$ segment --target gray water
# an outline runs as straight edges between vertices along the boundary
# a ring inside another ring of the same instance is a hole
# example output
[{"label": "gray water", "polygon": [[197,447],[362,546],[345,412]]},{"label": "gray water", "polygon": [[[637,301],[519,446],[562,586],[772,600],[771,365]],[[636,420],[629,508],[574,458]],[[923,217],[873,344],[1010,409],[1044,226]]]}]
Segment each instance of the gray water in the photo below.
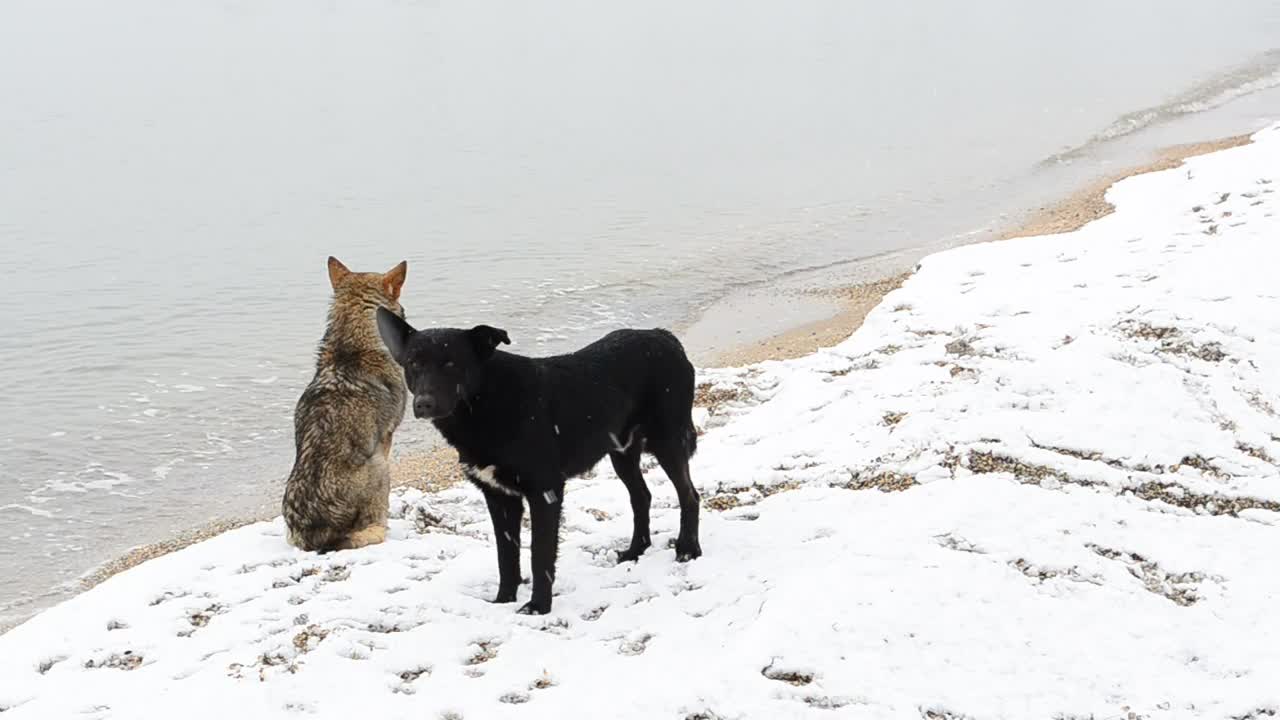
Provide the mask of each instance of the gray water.
[{"label": "gray water", "polygon": [[[1241,132],[1280,112],[1280,4],[1266,0],[1091,0],[891,3],[731,1],[630,3],[373,0],[8,0],[0,8],[0,622],[26,616],[72,591],[80,574],[126,549],[220,517],[244,516],[273,506],[291,461],[291,407],[308,377],[328,298],[324,258],[333,253],[359,271],[410,261],[404,303],[418,324],[492,323],[509,329],[517,352],[562,351],[621,324],[680,325],[729,292],[793,272],[950,239],[1051,196],[1174,128]],[[424,444],[423,428],[410,423],[398,438],[402,450]]]}]

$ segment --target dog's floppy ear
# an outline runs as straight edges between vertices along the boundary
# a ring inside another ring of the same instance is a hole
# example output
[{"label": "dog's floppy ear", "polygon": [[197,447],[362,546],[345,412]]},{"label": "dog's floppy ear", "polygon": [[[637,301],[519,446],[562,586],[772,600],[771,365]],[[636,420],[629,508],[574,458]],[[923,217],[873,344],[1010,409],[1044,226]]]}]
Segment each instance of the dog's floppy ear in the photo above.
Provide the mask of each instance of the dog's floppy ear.
[{"label": "dog's floppy ear", "polygon": [[380,336],[395,361],[400,364],[404,364],[409,340],[416,331],[409,323],[394,313],[380,306],[376,311],[376,320]]},{"label": "dog's floppy ear", "polygon": [[506,331],[486,325],[479,325],[467,331],[475,352],[478,358],[483,361],[491,357],[499,344],[510,344],[510,340]]},{"label": "dog's floppy ear", "polygon": [[403,261],[383,275],[382,283],[384,291],[389,298],[394,301],[398,301],[407,273],[407,261]]},{"label": "dog's floppy ear", "polygon": [[327,260],[328,266],[328,272],[331,285],[336,290],[338,286],[352,272],[335,257],[331,256]]}]

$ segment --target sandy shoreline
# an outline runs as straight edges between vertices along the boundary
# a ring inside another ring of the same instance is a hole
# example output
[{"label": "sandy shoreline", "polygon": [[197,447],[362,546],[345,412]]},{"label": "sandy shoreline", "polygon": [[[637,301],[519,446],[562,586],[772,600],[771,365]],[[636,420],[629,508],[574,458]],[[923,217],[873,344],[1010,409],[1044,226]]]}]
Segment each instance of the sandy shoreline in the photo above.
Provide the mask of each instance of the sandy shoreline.
[{"label": "sandy shoreline", "polygon": [[[883,279],[824,291],[825,295],[840,302],[840,310],[830,318],[798,327],[776,336],[719,354],[710,365],[717,367],[733,367],[769,360],[782,360],[800,357],[839,343],[851,335],[883,297],[900,286],[910,272]],[[1245,144],[1250,141],[1250,135],[1240,135],[1221,139],[1167,148],[1152,162],[1101,178],[1055,204],[1038,208],[997,237],[1005,239],[1070,232],[1112,212],[1114,208],[1105,200],[1105,193],[1115,182],[1128,177],[1177,167],[1184,159]],[[81,580],[82,590],[90,589],[116,574],[149,560],[184,548],[236,528],[272,518],[265,513],[258,516],[220,520],[160,542],[139,546],[119,557],[95,568]],[[438,448],[430,451],[411,454],[398,458],[393,467],[393,487],[412,487],[431,492],[451,486],[462,479],[455,452],[450,448]]]},{"label": "sandy shoreline", "polygon": [[[883,279],[824,291],[824,295],[840,302],[840,310],[834,316],[789,330],[785,333],[721,353],[715,357],[714,366],[731,367],[771,360],[793,359],[836,344],[849,337],[884,296],[900,286],[911,272]],[[1107,190],[1118,181],[1130,177],[1177,167],[1188,158],[1250,143],[1250,133],[1209,141],[1174,146],[1163,149],[1153,161],[1102,177],[1056,203],[1035,209],[1011,227],[998,233],[996,237],[1001,240],[1072,232],[1114,211],[1114,207],[1105,198]]]}]

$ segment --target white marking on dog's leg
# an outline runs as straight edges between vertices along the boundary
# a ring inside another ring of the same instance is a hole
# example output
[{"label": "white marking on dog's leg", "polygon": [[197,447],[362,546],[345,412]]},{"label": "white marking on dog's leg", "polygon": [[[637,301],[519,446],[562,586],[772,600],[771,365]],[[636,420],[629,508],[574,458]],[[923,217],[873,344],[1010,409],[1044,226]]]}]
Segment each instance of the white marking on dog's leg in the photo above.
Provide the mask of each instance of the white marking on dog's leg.
[{"label": "white marking on dog's leg", "polygon": [[553,490],[548,490],[543,493],[543,497],[547,504],[555,504],[558,500],[557,493]]}]

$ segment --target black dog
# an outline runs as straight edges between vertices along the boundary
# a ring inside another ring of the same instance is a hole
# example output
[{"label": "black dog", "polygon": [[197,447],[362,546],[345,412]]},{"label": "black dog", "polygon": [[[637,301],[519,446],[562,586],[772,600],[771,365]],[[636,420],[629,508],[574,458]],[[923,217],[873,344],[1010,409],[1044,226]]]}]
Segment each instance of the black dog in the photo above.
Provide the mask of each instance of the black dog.
[{"label": "black dog", "polygon": [[619,553],[619,562],[635,560],[649,547],[649,512],[651,496],[639,468],[642,451],[654,455],[676,488],[681,508],[680,530],[675,548],[679,562],[701,556],[698,534],[699,496],[689,477],[688,461],[696,449],[696,435],[691,418],[695,372],[677,338],[665,330],[618,330],[574,353],[546,358],[529,358],[495,350],[499,344],[511,342],[504,330],[482,325],[471,329],[432,329],[417,331],[394,313],[377,310],[379,333],[396,361],[403,366],[416,417],[430,420],[459,454],[469,479],[484,492],[494,527],[500,578],[496,603],[514,602],[521,579],[519,552],[523,499],[528,500],[532,525],[533,598],[519,612],[546,614],[551,605],[565,479],[587,472],[607,454],[630,494],[634,525],[630,548]]}]

